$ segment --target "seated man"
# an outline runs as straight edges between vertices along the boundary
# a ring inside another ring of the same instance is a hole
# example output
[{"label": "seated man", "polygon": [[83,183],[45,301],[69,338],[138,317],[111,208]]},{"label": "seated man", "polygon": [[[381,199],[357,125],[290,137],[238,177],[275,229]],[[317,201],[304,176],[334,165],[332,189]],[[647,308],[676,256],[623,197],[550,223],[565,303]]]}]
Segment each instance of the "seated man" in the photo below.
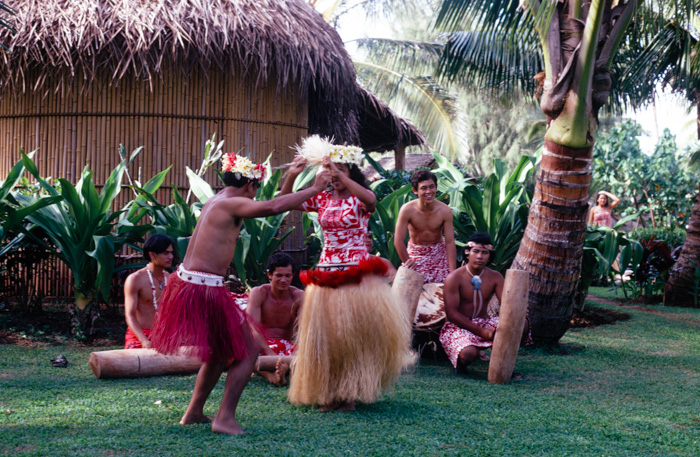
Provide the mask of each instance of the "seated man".
[{"label": "seated man", "polygon": [[[276,253],[269,258],[267,273],[270,283],[259,286],[252,289],[249,296],[246,311],[256,322],[260,323],[263,335],[258,334],[259,342],[262,348],[260,355],[275,356],[291,356],[295,348],[293,341],[294,329],[303,298],[303,291],[291,285],[294,272],[294,260],[286,253]],[[264,377],[277,386],[287,385],[286,375],[289,369],[289,363],[280,357],[277,362],[274,373],[257,369],[254,371]]]},{"label": "seated man", "polygon": [[[454,238],[452,210],[445,204],[434,199],[437,191],[437,177],[432,173],[426,170],[417,170],[412,176],[411,181],[413,192],[418,196],[418,200],[413,200],[403,205],[400,211],[395,230],[394,245],[403,264],[407,268],[415,270],[423,275],[425,283],[443,283],[447,275],[456,268],[456,248]],[[404,243],[407,229],[409,234],[408,247]]]},{"label": "seated man", "polygon": [[447,320],[440,334],[440,342],[453,365],[456,373],[465,372],[467,366],[479,357],[486,360],[481,348],[492,347],[499,317],[489,317],[487,310],[488,302],[494,293],[500,302],[505,278],[498,272],[485,267],[493,258],[494,252],[491,239],[487,233],[477,232],[469,238],[466,248],[467,265],[447,275],[444,286],[444,301]]},{"label": "seated man", "polygon": [[138,270],[128,276],[124,286],[125,300],[125,316],[128,327],[125,337],[125,349],[151,348],[150,335],[150,329],[154,321],[157,308],[170,274],[164,270],[170,268],[173,260],[174,241],[166,235],[155,234],[148,238],[143,247],[143,257],[150,262],[145,267]]}]

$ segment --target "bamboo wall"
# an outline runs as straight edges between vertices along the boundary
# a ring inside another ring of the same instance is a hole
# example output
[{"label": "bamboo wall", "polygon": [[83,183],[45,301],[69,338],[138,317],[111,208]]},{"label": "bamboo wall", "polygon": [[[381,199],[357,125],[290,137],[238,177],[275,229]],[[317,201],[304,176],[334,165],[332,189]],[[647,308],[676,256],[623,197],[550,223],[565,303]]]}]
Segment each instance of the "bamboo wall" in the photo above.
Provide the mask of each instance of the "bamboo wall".
[{"label": "bamboo wall", "polygon": [[[270,81],[267,87],[255,90],[252,81],[217,71],[184,76],[180,70],[163,70],[162,78],[150,82],[125,79],[111,85],[97,81],[85,90],[81,90],[83,76],[77,76],[73,87],[63,93],[55,93],[51,89],[0,95],[0,180],[20,158],[19,148],[27,152],[38,149],[34,158],[42,177],[63,178],[75,183],[86,164],[93,170],[93,181],[101,187],[119,161],[118,144],[125,144],[127,154],[141,145],[143,150],[129,168],[132,178],[145,183],[157,173],[173,165],[157,197],[164,204],[172,203],[171,183],[177,186],[184,197],[189,186],[184,167],[198,169],[202,161],[205,142],[214,132],[218,141],[224,140],[224,152],[239,152],[261,162],[270,154],[273,167],[290,162],[293,157],[292,147],[308,133],[308,101],[297,96],[296,85],[278,93],[275,80]],[[304,249],[303,236],[298,229],[285,243],[284,248],[292,253],[301,253]],[[116,206],[121,207],[135,195],[123,188]],[[204,177],[214,188],[220,188],[217,175],[210,169]],[[66,284],[43,291],[46,296],[62,296]],[[289,221],[290,225],[301,226],[299,214],[295,214]],[[66,275],[66,280],[51,280],[47,284],[70,282]]]}]

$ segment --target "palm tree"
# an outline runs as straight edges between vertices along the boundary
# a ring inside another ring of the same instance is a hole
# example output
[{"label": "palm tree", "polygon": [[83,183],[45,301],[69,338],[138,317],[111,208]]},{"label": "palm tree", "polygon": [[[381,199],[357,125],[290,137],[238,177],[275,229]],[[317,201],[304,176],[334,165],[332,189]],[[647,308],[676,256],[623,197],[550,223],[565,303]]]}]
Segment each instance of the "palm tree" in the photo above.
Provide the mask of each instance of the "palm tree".
[{"label": "palm tree", "polygon": [[[608,100],[612,82],[610,70],[638,5],[638,0],[616,1],[594,0],[589,3],[578,0],[550,1],[533,0],[526,2],[508,0],[484,2],[468,0],[444,0],[437,21],[438,25],[449,31],[462,30],[475,31],[460,41],[458,37],[446,46],[445,73],[453,76],[460,72],[483,75],[483,81],[492,85],[506,81],[514,84],[522,79],[520,68],[529,68],[533,53],[541,55],[544,71],[537,76],[538,88],[541,92],[540,107],[548,118],[543,157],[524,237],[512,268],[521,269],[531,273],[529,304],[533,336],[539,342],[557,342],[568,328],[573,309],[576,287],[580,276],[591,178],[591,157],[598,126],[598,112]],[[451,57],[458,52],[470,65],[456,64]],[[519,51],[524,51],[520,60],[507,60]],[[481,71],[495,67],[500,74]],[[528,91],[531,87],[525,81],[520,89]]]},{"label": "palm tree", "polygon": [[[636,94],[636,99],[643,102],[654,98],[657,87],[670,87],[674,92],[682,94],[697,107],[697,137],[700,141],[700,17],[697,13],[700,9],[700,1],[684,2],[678,5],[681,12],[661,10],[653,12],[653,16],[645,22],[655,26],[646,28],[646,43],[637,54],[620,80],[621,89]],[[671,270],[664,292],[664,304],[678,306],[697,306],[694,296],[697,278],[695,273],[700,266],[700,189],[699,189],[686,231],[686,238],[681,255]]]}]

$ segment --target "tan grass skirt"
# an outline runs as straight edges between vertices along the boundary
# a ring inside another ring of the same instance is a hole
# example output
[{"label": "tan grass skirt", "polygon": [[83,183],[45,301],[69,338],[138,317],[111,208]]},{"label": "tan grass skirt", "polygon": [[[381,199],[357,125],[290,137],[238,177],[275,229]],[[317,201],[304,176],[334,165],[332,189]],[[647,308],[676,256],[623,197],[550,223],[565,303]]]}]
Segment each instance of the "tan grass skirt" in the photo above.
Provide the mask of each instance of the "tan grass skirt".
[{"label": "tan grass skirt", "polygon": [[292,367],[288,398],[292,404],[326,405],[336,402],[359,401],[367,404],[376,401],[380,393],[392,386],[403,370],[414,363],[416,357],[410,349],[411,327],[406,308],[397,298],[383,279],[375,275],[366,275],[359,284],[349,284],[334,288],[311,284],[306,289],[297,335],[298,347]]}]

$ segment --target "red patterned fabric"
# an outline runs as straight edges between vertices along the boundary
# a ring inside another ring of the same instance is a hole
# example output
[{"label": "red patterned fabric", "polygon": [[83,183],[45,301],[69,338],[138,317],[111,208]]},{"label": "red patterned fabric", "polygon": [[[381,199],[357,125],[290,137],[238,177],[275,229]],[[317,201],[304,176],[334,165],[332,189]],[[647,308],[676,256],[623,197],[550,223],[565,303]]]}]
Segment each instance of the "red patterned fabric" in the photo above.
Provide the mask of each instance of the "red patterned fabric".
[{"label": "red patterned fabric", "polygon": [[[142,345],[140,341],[129,327],[127,329],[125,336],[125,345],[124,349],[135,349],[142,348]],[[151,333],[150,329],[142,329],[145,336],[150,339],[150,333]]]},{"label": "red patterned fabric", "polygon": [[611,227],[613,226],[611,213],[607,211],[599,210],[594,215],[593,219],[594,223],[600,226],[604,226]]},{"label": "red patterned fabric", "polygon": [[[447,321],[443,327],[439,338],[442,345],[451,362],[456,369],[459,354],[465,347],[470,346],[485,348],[493,346],[493,341],[487,341],[471,332],[458,326],[451,322]],[[496,330],[499,319],[497,315],[489,318],[478,318],[472,319],[473,323],[483,328]]]},{"label": "red patterned fabric", "polygon": [[153,327],[151,340],[155,349],[164,354],[173,354],[179,352],[181,347],[186,347],[188,354],[199,357],[203,362],[241,360],[248,355],[247,346],[243,337],[243,327],[248,325],[245,314],[236,303],[226,286],[208,286],[186,282],[172,274],[162,297],[162,302],[158,309]]},{"label": "red patterned fabric", "polygon": [[[296,349],[296,344],[291,341],[285,339],[279,338],[267,338],[266,341],[269,347],[274,351],[276,355],[283,356],[291,356]],[[265,355],[263,351],[261,351],[260,355]]]},{"label": "red patterned fabric", "polygon": [[346,199],[331,199],[332,191],[323,191],[305,202],[302,206],[305,212],[318,212],[319,222],[323,229],[324,245],[320,260],[318,265],[334,265],[355,263],[368,255],[365,244],[365,239],[370,215],[365,206],[356,196],[352,195]]},{"label": "red patterned fabric", "polygon": [[336,288],[343,285],[360,283],[364,276],[369,275],[384,276],[387,271],[387,267],[381,259],[375,256],[370,256],[360,261],[358,266],[352,266],[340,271],[332,271],[316,269],[314,270],[302,270],[299,275],[301,282],[305,285],[315,284],[324,287]]},{"label": "red patterned fabric", "polygon": [[417,245],[409,241],[407,247],[408,256],[416,263],[416,271],[422,274],[426,283],[444,283],[445,279],[450,272],[449,264],[447,258],[446,246],[444,241],[430,246]]}]

